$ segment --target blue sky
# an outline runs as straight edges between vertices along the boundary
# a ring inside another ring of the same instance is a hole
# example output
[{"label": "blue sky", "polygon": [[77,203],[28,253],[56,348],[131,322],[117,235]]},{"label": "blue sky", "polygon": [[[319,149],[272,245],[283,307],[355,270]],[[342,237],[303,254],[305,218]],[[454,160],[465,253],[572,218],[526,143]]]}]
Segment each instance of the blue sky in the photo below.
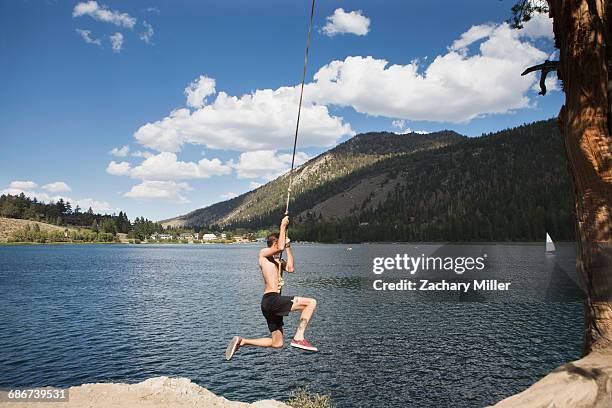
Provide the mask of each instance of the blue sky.
[{"label": "blue sky", "polygon": [[[61,196],[99,211],[126,211],[130,217],[143,216],[157,220],[181,214],[250,190],[283,172],[288,166],[299,79],[302,67],[310,0],[248,1],[13,1],[0,2],[0,104],[0,136],[2,143],[0,166],[0,190],[6,193],[22,192],[49,201]],[[360,132],[385,130],[398,132],[449,129],[471,136],[556,116],[564,99],[555,80],[549,82],[550,93],[541,98],[533,88],[537,77],[519,77],[523,68],[542,61],[554,52],[549,20],[543,15],[519,33],[502,24],[510,15],[511,1],[317,1],[299,157],[303,161]]]}]

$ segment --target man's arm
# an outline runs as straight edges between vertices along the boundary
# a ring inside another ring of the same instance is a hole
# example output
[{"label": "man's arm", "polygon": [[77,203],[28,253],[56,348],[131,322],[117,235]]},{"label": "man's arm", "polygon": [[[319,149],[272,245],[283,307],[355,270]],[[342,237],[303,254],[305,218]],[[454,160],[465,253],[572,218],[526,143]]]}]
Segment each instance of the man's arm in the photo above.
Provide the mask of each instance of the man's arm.
[{"label": "man's arm", "polygon": [[286,244],[287,259],[285,267],[285,270],[290,273],[294,272],[294,258],[292,253],[292,249],[290,245],[290,243]]},{"label": "man's arm", "polygon": [[278,242],[276,248],[265,248],[260,251],[260,256],[265,257],[270,257],[275,255],[285,250],[285,246],[286,236],[286,231],[289,221],[288,215],[282,219],[280,226],[280,230]]}]

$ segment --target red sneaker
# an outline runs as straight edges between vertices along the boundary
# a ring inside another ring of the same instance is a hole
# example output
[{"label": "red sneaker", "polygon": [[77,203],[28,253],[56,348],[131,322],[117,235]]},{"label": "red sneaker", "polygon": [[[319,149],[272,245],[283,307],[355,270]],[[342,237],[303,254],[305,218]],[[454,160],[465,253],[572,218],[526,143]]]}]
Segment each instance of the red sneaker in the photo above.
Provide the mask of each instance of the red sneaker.
[{"label": "red sneaker", "polygon": [[313,352],[318,352],[318,349],[309,343],[306,339],[300,340],[295,340],[295,339],[291,341],[290,345],[293,347],[299,348],[305,350]]},{"label": "red sneaker", "polygon": [[242,340],[242,338],[238,336],[234,336],[233,338],[227,346],[225,354],[226,360],[230,360],[238,350],[240,348],[240,344]]}]

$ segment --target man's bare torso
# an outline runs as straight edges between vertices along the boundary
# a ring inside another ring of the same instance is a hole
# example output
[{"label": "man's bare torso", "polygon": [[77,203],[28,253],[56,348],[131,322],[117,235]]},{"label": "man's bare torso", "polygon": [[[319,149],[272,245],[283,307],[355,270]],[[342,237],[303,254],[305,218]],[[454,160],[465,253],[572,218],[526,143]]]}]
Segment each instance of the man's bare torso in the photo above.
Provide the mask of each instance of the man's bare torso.
[{"label": "man's bare torso", "polygon": [[273,292],[279,292],[279,283],[278,262],[276,259],[272,260],[260,255],[259,258],[259,264],[265,284],[264,293]]}]

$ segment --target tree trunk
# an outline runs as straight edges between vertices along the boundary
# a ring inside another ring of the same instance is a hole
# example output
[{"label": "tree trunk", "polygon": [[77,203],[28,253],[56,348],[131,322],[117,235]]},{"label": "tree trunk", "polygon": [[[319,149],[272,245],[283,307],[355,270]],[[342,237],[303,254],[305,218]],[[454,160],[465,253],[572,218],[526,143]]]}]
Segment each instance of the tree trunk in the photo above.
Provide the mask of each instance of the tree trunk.
[{"label": "tree trunk", "polygon": [[612,0],[549,0],[550,12],[553,21],[556,45],[560,52],[559,78],[563,81],[563,87],[566,97],[565,104],[561,109],[558,121],[564,140],[575,196],[575,206],[577,225],[578,256],[577,265],[585,281],[588,292],[585,301],[585,320],[583,354],[593,351],[612,351],[612,141],[610,128],[612,124],[611,93],[612,78],[607,75],[612,71],[612,40]]}]

